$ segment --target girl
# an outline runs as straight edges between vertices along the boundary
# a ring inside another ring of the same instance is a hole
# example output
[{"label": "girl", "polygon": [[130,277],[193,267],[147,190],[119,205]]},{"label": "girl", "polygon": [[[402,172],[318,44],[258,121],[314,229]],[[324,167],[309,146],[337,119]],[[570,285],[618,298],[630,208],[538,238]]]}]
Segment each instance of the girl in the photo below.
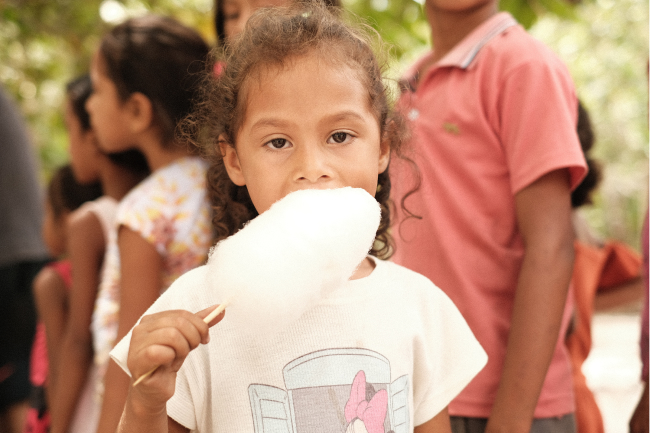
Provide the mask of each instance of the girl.
[{"label": "girl", "polygon": [[58,433],[94,431],[97,424],[100,406],[93,393],[98,377],[96,369],[91,369],[93,351],[90,327],[92,313],[98,289],[109,233],[113,230],[114,218],[118,201],[134,186],[148,174],[148,167],[141,153],[133,150],[113,155],[104,155],[98,149],[95,135],[90,126],[90,118],[84,106],[92,91],[90,76],[84,75],[68,83],[65,118],[70,144],[71,165],[76,180],[83,184],[100,182],[105,195],[96,200],[86,203],[70,215],[68,226],[68,249],[73,271],[72,286],[69,296],[68,320],[62,340],[61,362],[56,374],[59,382],[67,384],[54,396],[51,408],[51,433]]},{"label": "girl", "polygon": [[[323,7],[303,4],[286,10],[278,8],[259,11],[250,19],[243,34],[226,48],[223,73],[218,80],[206,80],[207,89],[201,112],[190,124],[198,125],[213,158],[208,179],[215,212],[214,223],[218,239],[226,238],[293,190],[355,186],[374,196],[381,206],[383,221],[377,232],[375,246],[356,270],[350,281],[276,336],[262,341],[243,341],[227,321],[210,332],[202,320],[212,308],[191,314],[205,307],[209,294],[199,291],[196,279],[204,268],[190,272],[165,293],[125,340],[114,349],[113,358],[136,379],[156,366],[162,366],[130,391],[118,432],[145,431],[253,432],[276,431],[299,433],[355,431],[379,432],[402,431],[450,431],[446,405],[486,363],[485,355],[450,300],[428,280],[408,270],[376,258],[390,255],[388,195],[391,189],[387,173],[390,152],[401,154],[402,124],[388,107],[387,91],[367,37],[345,25]],[[180,310],[162,312],[159,305],[174,297]]]},{"label": "girl", "polygon": [[[48,407],[52,407],[53,400],[61,384],[56,375],[61,357],[61,340],[66,323],[68,308],[68,292],[71,282],[71,262],[63,259],[52,263],[41,270],[35,278],[33,288],[37,311],[40,320],[34,340],[30,370],[30,377],[33,387],[32,396],[25,429],[25,433],[35,433],[46,432],[49,426],[49,418]],[[48,188],[42,231],[42,237],[52,257],[62,258],[67,253],[68,240],[67,222],[71,213],[85,202],[95,199],[101,195],[101,186],[97,183],[82,186],[75,181],[70,165],[66,165],[58,169],[51,178]]]},{"label": "girl", "polygon": [[86,105],[100,148],[107,153],[121,152],[133,148],[141,151],[153,173],[124,197],[117,209],[115,239],[109,239],[106,278],[102,280],[92,322],[95,361],[104,379],[103,402],[98,429],[100,433],[115,432],[128,390],[129,380],[115,364],[109,365],[109,351],[159,295],[180,275],[204,262],[212,239],[209,204],[205,189],[206,163],[192,153],[189,147],[175,139],[174,132],[177,122],[188,114],[196,89],[197,72],[204,69],[208,48],[199,34],[170,18],[147,16],[129,20],[119,25],[104,37],[91,65],[93,92]]},{"label": "girl", "polygon": [[[266,7],[281,6],[287,6],[291,4],[293,0],[215,0],[214,5],[214,22],[217,39],[217,44],[222,44],[237,35],[243,30],[246,23],[252,14],[258,9]],[[323,0],[323,4],[332,7],[341,7],[340,0]]]}]

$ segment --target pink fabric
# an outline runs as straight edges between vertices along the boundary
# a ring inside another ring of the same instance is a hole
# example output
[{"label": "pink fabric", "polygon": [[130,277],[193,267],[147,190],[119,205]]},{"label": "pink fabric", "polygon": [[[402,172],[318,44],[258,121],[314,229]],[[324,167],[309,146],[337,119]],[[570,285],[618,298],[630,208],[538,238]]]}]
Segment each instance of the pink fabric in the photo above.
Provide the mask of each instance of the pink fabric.
[{"label": "pink fabric", "polygon": [[649,313],[649,249],[649,221],[647,212],[642,233],[642,250],[643,258],[642,271],[645,288],[645,295],[644,306],[642,316],[641,336],[640,343],[641,355],[643,368],[642,369],[642,380],[648,383],[649,377]]},{"label": "pink fabric", "polygon": [[384,433],[384,423],[388,405],[388,396],[386,390],[380,390],[371,397],[370,401],[366,401],[366,379],[364,371],[359,371],[354,378],[349,399],[344,410],[346,421],[349,423],[357,419],[363,422],[368,433]]},{"label": "pink fabric", "polygon": [[43,322],[37,322],[30,360],[30,382],[35,386],[43,386],[45,384],[49,370],[45,329]]},{"label": "pink fabric", "polygon": [[40,419],[37,409],[30,408],[27,414],[25,424],[25,433],[49,433],[50,417],[49,413],[45,413]]},{"label": "pink fabric", "polygon": [[[489,417],[503,365],[515,290],[524,249],[515,214],[515,194],[545,174],[568,167],[572,189],[580,182],[587,170],[576,134],[577,101],[573,84],[566,68],[550,50],[531,37],[506,13],[500,13],[481,25],[440,62],[421,76],[417,91],[403,93],[399,106],[412,122],[413,154],[409,155],[418,165],[422,178],[420,190],[404,200],[408,210],[421,218],[406,218],[400,207],[401,200],[414,184],[411,167],[394,157],[392,161],[393,196],[398,211],[394,231],[396,246],[395,261],[428,277],[450,296],[489,355],[488,364],[449,406],[450,415]],[[549,417],[572,412],[574,408],[570,367],[565,347],[559,339],[535,413],[535,417]],[[567,306],[561,332],[563,336],[571,313]],[[472,48],[479,50],[474,58]]]}]

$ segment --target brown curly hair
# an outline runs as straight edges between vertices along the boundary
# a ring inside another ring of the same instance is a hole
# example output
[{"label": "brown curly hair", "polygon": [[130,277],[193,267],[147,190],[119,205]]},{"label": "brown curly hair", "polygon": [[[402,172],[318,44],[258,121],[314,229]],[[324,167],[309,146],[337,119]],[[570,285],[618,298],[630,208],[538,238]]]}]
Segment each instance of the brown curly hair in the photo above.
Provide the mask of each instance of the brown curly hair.
[{"label": "brown curly hair", "polygon": [[[318,2],[302,3],[283,8],[260,9],[250,18],[243,33],[224,47],[216,49],[215,59],[222,67],[216,80],[211,70],[204,82],[204,93],[193,115],[185,119],[180,129],[185,138],[200,146],[210,163],[207,182],[213,209],[213,224],[217,241],[232,235],[247,222],[258,215],[245,186],[237,186],[228,177],[218,143],[226,143],[234,148],[237,133],[244,119],[249,79],[264,68],[281,67],[291,60],[315,51],[329,62],[338,62],[352,68],[367,89],[371,110],[379,122],[382,139],[389,144],[393,156],[399,156],[406,137],[405,123],[400,115],[392,109],[389,100],[390,91],[382,77],[383,63],[379,63],[373,51],[373,40],[378,41],[376,33],[366,26],[353,26],[343,23],[336,12]],[[376,199],[380,205],[382,217],[370,255],[386,259],[392,254],[393,244],[389,231],[390,221],[390,179],[387,170],[378,175]]]}]

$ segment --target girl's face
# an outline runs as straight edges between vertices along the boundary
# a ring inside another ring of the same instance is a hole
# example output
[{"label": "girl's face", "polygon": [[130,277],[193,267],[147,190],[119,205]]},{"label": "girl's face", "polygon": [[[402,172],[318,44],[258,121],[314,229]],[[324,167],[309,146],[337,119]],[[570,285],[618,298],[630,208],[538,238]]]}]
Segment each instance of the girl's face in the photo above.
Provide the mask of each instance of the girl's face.
[{"label": "girl's face", "polygon": [[125,103],[121,100],[115,83],[108,77],[103,57],[98,51],[92,59],[90,70],[93,92],[86,103],[86,109],[90,116],[92,128],[96,136],[100,148],[107,153],[123,151],[133,147],[129,145],[127,122]]},{"label": "girl's face", "polygon": [[71,160],[71,164],[75,178],[79,183],[84,184],[94,182],[98,180],[98,167],[102,156],[98,150],[93,129],[85,131],[73,109],[70,101],[66,102],[65,117],[65,123],[68,133],[70,146],[69,148]]},{"label": "girl's face", "polygon": [[242,32],[246,23],[252,14],[258,9],[263,7],[284,6],[291,4],[291,0],[224,0],[222,4],[222,9],[224,20],[224,31],[226,38],[230,38]]},{"label": "girl's face", "polygon": [[54,214],[50,201],[46,199],[44,217],[42,225],[42,237],[49,252],[52,257],[59,257],[65,253],[66,249],[66,223],[67,216],[65,213],[57,218]]},{"label": "girl's face", "polygon": [[362,188],[374,196],[376,192],[378,175],[387,168],[390,149],[381,143],[379,122],[370,108],[367,91],[352,68],[329,63],[315,54],[309,54],[289,62],[284,69],[273,68],[262,71],[258,78],[253,78],[247,83],[248,97],[243,121],[236,137],[236,149],[225,144],[221,145],[225,165],[231,179],[236,185],[246,185],[255,208],[261,213],[290,192],[303,189],[329,189],[349,186]]}]

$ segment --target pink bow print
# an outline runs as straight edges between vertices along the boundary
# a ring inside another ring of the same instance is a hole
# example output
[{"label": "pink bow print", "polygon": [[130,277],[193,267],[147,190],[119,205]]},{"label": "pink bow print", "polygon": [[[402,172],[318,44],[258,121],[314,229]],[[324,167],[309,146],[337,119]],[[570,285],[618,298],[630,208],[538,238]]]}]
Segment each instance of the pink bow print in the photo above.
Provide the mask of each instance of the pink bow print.
[{"label": "pink bow print", "polygon": [[388,396],[386,390],[380,390],[371,398],[369,402],[365,401],[366,395],[366,379],[364,371],[360,370],[356,375],[353,382],[349,400],[346,404],[344,413],[347,422],[350,423],[356,418],[360,419],[364,424],[369,433],[384,433],[384,422],[387,410]]}]

